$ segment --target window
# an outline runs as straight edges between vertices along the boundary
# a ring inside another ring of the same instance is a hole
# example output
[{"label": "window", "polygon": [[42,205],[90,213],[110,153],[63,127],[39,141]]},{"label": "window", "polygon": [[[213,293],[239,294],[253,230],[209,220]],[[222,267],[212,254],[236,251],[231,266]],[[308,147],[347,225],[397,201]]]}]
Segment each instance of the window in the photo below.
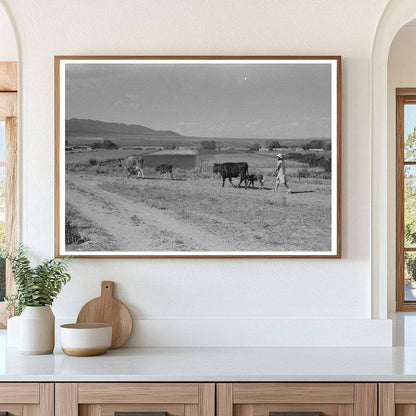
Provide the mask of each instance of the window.
[{"label": "window", "polygon": [[[6,157],[5,126],[5,122],[0,121],[0,247],[4,247],[6,242],[5,231],[5,223],[6,219],[5,214],[5,206],[6,200],[5,195],[6,189],[6,185],[5,181],[6,177]],[[0,302],[4,300],[5,293],[6,287],[6,271],[5,264],[4,260],[0,259]]]},{"label": "window", "polygon": [[416,311],[416,88],[414,89],[397,89],[396,94],[397,98],[396,129],[397,143],[396,147],[397,155],[396,188],[396,242],[397,296],[397,311]]},{"label": "window", "polygon": [[[17,175],[17,121],[16,117],[17,99],[17,64],[14,62],[0,62],[0,246],[9,249],[16,247],[17,239],[16,177]],[[6,316],[3,303],[5,294],[13,292],[14,288],[12,276],[9,264],[0,260],[0,328],[5,326]]]}]

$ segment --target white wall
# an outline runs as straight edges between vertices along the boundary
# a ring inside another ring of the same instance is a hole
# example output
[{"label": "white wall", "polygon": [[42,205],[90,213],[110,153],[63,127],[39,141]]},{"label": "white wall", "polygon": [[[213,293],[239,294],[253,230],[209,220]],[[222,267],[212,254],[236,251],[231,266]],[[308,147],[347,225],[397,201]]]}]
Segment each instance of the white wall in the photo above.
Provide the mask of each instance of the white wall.
[{"label": "white wall", "polygon": [[250,260],[85,260],[72,260],[73,279],[56,302],[54,309],[59,318],[72,320],[86,300],[98,295],[100,280],[113,279],[118,283],[117,295],[127,304],[138,321],[132,345],[347,345],[388,345],[391,340],[391,328],[388,321],[371,321],[370,200],[370,54],[373,34],[387,0],[296,0],[256,1],[252,0],[202,1],[171,0],[165,2],[126,0],[93,0],[87,1],[41,0],[34,2],[23,0],[7,0],[7,4],[15,20],[22,44],[21,98],[22,180],[22,240],[36,257],[53,257],[54,122],[53,55],[130,54],[210,54],[343,55],[342,232],[343,258],[339,260],[296,259]]},{"label": "white wall", "polygon": [[396,278],[396,267],[395,254],[396,246],[395,242],[396,238],[395,194],[396,190],[395,181],[396,157],[396,88],[402,88],[409,87],[416,88],[416,25],[409,25],[402,28],[396,35],[391,45],[388,63],[388,154],[390,155],[387,160],[388,180],[388,210],[389,214],[388,231],[388,304],[389,312],[395,312]]},{"label": "white wall", "polygon": [[16,41],[11,24],[10,20],[4,8],[0,6],[0,61],[18,61],[18,55]]}]

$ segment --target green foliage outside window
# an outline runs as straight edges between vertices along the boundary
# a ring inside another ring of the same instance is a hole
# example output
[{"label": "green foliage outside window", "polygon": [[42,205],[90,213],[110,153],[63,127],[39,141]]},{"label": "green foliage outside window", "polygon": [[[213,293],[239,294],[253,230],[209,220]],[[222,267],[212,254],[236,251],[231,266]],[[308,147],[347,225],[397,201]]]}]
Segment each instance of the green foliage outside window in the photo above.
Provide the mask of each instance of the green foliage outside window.
[{"label": "green foliage outside window", "polygon": [[5,245],[5,223],[3,222],[1,223],[0,224],[0,247]]},{"label": "green foliage outside window", "polygon": [[[412,172],[414,168],[405,167],[405,181],[404,185],[405,211],[405,247],[416,244],[416,178]],[[412,133],[408,135],[408,137],[405,143],[405,160],[412,160],[416,154],[416,126]]]},{"label": "green foliage outside window", "polygon": [[[404,227],[405,247],[412,247],[416,246],[416,176],[414,171],[415,167],[405,166],[404,197],[405,204],[404,205],[404,213],[405,223]],[[405,279],[415,281],[416,279],[416,257],[413,253],[407,252],[405,255]],[[411,134],[409,134],[405,142],[405,160],[415,160],[416,152],[416,126]]]}]

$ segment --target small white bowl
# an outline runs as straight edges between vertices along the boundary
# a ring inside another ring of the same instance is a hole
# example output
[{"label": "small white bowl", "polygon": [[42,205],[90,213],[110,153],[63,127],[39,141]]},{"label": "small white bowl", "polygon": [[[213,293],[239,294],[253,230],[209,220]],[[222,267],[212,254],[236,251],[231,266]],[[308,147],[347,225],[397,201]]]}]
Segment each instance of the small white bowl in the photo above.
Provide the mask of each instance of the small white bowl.
[{"label": "small white bowl", "polygon": [[73,356],[91,356],[103,354],[111,347],[112,335],[112,327],[110,324],[102,323],[75,323],[69,324],[61,325],[60,330],[61,348],[65,354]]}]

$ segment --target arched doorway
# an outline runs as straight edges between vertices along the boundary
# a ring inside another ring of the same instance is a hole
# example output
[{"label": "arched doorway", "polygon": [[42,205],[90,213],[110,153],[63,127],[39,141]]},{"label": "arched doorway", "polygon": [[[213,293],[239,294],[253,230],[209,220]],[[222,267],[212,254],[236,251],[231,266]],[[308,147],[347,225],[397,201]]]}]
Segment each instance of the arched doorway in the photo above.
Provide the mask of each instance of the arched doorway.
[{"label": "arched doorway", "polygon": [[388,177],[392,165],[388,161],[388,143],[391,139],[388,134],[388,93],[387,89],[388,77],[388,58],[391,44],[396,34],[400,28],[416,17],[416,3],[412,0],[394,0],[388,3],[380,20],[375,34],[371,56],[371,138],[372,148],[371,171],[372,180],[371,193],[371,227],[372,231],[371,242],[372,274],[372,319],[387,319],[388,269],[389,264],[396,253],[390,249],[388,226],[390,217],[395,215],[395,211],[389,210],[389,200]]}]

